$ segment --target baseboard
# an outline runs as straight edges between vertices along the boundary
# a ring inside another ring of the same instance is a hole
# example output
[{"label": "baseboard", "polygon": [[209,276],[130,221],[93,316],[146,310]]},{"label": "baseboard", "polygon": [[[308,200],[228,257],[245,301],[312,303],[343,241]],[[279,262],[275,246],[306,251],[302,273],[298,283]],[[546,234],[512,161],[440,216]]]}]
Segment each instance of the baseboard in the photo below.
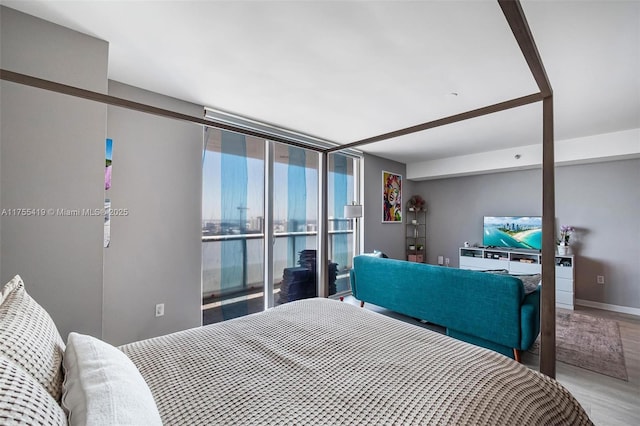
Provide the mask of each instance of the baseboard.
[{"label": "baseboard", "polygon": [[633,315],[640,316],[640,309],[638,308],[628,307],[598,302],[591,301],[587,300],[575,299],[575,304],[577,305],[605,310]]}]

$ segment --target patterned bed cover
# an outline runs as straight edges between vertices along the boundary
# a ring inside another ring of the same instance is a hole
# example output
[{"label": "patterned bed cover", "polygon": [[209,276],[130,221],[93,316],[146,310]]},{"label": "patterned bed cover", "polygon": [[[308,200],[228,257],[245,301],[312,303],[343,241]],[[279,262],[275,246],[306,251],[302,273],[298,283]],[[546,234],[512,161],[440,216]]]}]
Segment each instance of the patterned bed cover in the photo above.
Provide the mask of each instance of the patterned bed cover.
[{"label": "patterned bed cover", "polygon": [[257,424],[277,425],[378,424],[416,425],[421,424],[587,425],[591,423],[583,409],[568,391],[557,382],[497,353],[345,303],[319,298],[293,302],[258,314],[125,345],[121,348],[134,362],[149,385],[163,420],[166,425]]}]

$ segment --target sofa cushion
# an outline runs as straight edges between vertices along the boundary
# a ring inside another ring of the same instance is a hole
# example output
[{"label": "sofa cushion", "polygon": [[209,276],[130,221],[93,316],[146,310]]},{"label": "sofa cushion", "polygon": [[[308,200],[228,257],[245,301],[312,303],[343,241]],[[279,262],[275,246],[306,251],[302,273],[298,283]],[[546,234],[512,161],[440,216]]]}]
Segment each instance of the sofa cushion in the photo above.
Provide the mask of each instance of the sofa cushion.
[{"label": "sofa cushion", "polygon": [[0,355],[0,424],[7,425],[19,424],[30,425],[66,425],[67,421],[64,411],[40,383],[20,367],[2,355]]},{"label": "sofa cushion", "polygon": [[4,356],[23,369],[45,388],[56,401],[60,400],[63,378],[62,361],[65,345],[53,321],[47,312],[33,299],[27,294],[22,279],[17,275],[0,290],[0,355]]}]

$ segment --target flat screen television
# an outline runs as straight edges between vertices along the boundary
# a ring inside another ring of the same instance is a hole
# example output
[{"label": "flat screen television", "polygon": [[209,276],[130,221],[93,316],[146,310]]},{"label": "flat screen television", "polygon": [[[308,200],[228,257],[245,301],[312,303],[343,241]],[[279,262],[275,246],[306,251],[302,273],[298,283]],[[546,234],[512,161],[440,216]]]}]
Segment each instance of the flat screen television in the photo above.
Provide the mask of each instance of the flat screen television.
[{"label": "flat screen television", "polygon": [[486,247],[493,247],[536,250],[541,250],[542,246],[542,217],[538,216],[484,216],[483,233],[483,245]]}]

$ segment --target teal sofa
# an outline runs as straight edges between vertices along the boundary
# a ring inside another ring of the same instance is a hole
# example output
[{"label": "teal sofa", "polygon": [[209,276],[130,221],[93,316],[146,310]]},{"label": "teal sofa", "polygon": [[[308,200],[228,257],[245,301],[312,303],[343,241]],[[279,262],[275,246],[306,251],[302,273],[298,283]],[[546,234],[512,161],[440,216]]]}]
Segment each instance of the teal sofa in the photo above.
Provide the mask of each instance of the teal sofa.
[{"label": "teal sofa", "polygon": [[507,275],[499,275],[482,272],[367,256],[356,256],[351,274],[352,295],[363,303],[368,302],[399,313],[445,327],[449,336],[496,351],[519,361],[520,351],[529,349],[539,335],[540,313],[540,287],[526,296],[521,279]]}]

